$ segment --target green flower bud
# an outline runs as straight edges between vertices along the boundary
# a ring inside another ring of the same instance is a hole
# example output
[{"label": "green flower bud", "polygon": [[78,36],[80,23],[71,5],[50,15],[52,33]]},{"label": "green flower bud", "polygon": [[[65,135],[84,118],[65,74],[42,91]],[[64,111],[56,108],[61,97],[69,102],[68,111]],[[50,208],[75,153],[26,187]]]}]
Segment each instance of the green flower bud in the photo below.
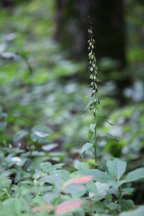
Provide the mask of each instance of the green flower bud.
[{"label": "green flower bud", "polygon": [[92,34],[92,32],[90,28],[88,31],[89,34]]},{"label": "green flower bud", "polygon": [[93,68],[91,66],[90,71],[91,72],[93,72]]},{"label": "green flower bud", "polygon": [[98,100],[94,99],[94,103],[98,102],[96,101]]},{"label": "green flower bud", "polygon": [[93,75],[91,73],[90,78],[91,79],[93,79]]},{"label": "green flower bud", "polygon": [[92,55],[90,55],[90,59],[93,60],[94,58],[94,56]]}]

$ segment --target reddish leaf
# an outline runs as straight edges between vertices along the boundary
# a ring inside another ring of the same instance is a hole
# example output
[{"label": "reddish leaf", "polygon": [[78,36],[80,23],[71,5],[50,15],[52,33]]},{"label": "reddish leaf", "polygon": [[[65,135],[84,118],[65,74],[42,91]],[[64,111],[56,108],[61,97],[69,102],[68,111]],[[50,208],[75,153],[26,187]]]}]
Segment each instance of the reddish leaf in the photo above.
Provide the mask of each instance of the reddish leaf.
[{"label": "reddish leaf", "polygon": [[65,202],[57,206],[55,212],[56,215],[66,214],[67,213],[75,210],[81,206],[82,205],[82,201],[68,201],[66,202]]},{"label": "reddish leaf", "polygon": [[76,177],[66,182],[63,187],[64,188],[70,185],[75,184],[84,184],[89,182],[92,178],[92,176],[76,176]]}]

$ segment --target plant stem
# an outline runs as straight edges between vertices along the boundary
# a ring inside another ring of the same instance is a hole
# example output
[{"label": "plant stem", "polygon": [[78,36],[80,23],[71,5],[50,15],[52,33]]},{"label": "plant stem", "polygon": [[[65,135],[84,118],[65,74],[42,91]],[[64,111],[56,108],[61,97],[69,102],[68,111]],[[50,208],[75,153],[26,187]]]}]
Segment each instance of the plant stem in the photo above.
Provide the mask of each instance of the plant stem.
[{"label": "plant stem", "polygon": [[10,195],[7,189],[5,188],[3,188],[2,191],[6,193],[6,194],[10,199]]},{"label": "plant stem", "polygon": [[[96,114],[96,103],[95,105],[95,117],[94,115],[95,119],[95,124],[94,137],[95,143],[94,141],[94,145],[95,159],[95,164],[97,161],[97,154],[96,150],[97,146],[97,127]],[[96,99],[96,95],[95,93],[95,97]]]}]

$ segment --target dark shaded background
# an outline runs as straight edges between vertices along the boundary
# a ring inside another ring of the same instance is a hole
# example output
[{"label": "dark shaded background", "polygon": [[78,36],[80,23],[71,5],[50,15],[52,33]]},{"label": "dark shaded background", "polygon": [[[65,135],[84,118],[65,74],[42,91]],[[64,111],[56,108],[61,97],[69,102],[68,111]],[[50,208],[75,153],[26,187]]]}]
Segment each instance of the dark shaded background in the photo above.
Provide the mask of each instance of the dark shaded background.
[{"label": "dark shaded background", "polygon": [[[86,0],[82,1],[68,0],[70,1],[60,0],[56,0],[56,25],[57,23],[55,38],[60,41],[64,48],[71,50],[73,57],[77,59],[86,58],[87,52],[87,40],[88,18],[89,16],[93,24],[93,27],[95,36],[96,44],[96,53],[97,59],[106,59],[113,60],[112,68],[107,68],[105,72],[110,72],[111,70],[115,70],[116,80],[115,80],[119,91],[116,97],[119,95],[119,99],[124,102],[123,98],[122,93],[124,89],[132,84],[131,78],[132,74],[127,74],[125,69],[130,65],[128,53],[129,45],[134,49],[138,49],[142,50],[144,45],[143,34],[143,24],[144,19],[142,9],[144,5],[143,1],[135,1],[113,0],[108,1],[104,0],[92,0],[90,1]],[[105,75],[105,79],[112,78],[106,75]],[[142,11],[136,11],[140,6]]]}]

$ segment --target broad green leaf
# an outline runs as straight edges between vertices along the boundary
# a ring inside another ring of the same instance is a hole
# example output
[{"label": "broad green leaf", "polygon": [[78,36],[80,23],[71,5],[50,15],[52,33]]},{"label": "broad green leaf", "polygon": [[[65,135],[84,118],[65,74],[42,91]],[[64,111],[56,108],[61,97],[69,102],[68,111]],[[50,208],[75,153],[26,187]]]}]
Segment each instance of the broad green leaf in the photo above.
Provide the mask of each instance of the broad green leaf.
[{"label": "broad green leaf", "polygon": [[96,201],[93,207],[93,209],[96,213],[97,212],[96,216],[108,216],[107,212],[108,214],[107,208],[104,203],[105,202],[98,201],[97,203]]},{"label": "broad green leaf", "polygon": [[64,188],[62,191],[63,192],[67,194],[71,194],[73,197],[79,197],[85,194],[86,192],[86,190],[84,186],[82,185],[69,185],[69,186]]},{"label": "broad green leaf", "polygon": [[53,169],[58,170],[56,169],[61,169],[64,165],[64,163],[60,163],[53,165]]},{"label": "broad green leaf", "polygon": [[108,209],[109,208],[111,211],[115,212],[113,211],[120,212],[121,211],[121,207],[117,202],[117,201],[112,202],[112,201],[106,205]]},{"label": "broad green leaf", "polygon": [[14,134],[13,140],[14,142],[19,141],[28,135],[28,132],[25,130],[22,130],[18,131],[18,132]]},{"label": "broad green leaf", "polygon": [[50,192],[46,193],[43,197],[44,201],[45,202],[49,204],[59,196],[59,193],[57,192]]},{"label": "broad green leaf", "polygon": [[22,214],[22,212],[26,212],[24,213],[28,212],[28,205],[27,205],[25,200],[22,198],[9,198],[11,199],[7,199],[3,204],[2,207],[1,211],[2,210],[0,213],[0,215],[5,216],[9,215],[12,216],[17,216]]},{"label": "broad green leaf", "polygon": [[95,183],[91,181],[92,182],[90,182],[86,185],[86,189],[88,192],[98,194],[97,188]]},{"label": "broad green leaf", "polygon": [[50,144],[42,146],[42,149],[45,151],[50,151],[58,147],[58,144],[53,143],[55,144]]},{"label": "broad green leaf", "polygon": [[96,190],[93,190],[93,191],[89,193],[90,198],[91,198],[96,201],[98,201],[104,198],[107,194],[107,192],[110,187],[110,185],[105,183],[97,182],[95,183],[96,187]]},{"label": "broad green leaf", "polygon": [[96,181],[103,183],[110,183],[112,180],[111,176],[107,173],[99,170],[97,169],[88,169],[90,170],[81,171],[77,172],[84,175],[89,175],[94,177],[92,178]]},{"label": "broad green leaf", "polygon": [[0,131],[4,131],[7,125],[7,122],[0,122]]},{"label": "broad green leaf", "polygon": [[109,184],[98,182],[96,182],[97,192],[98,190],[98,195],[101,197],[105,197],[110,186]]},{"label": "broad green leaf", "polygon": [[87,151],[93,148],[93,144],[89,143],[85,143],[87,144],[83,145],[82,150],[81,148],[80,154],[81,158],[84,154],[86,154]]},{"label": "broad green leaf", "polygon": [[64,182],[68,180],[69,176],[68,172],[63,170],[55,170],[57,171],[53,171],[52,174],[47,176],[40,179],[40,182],[41,184],[48,183],[52,185],[56,186],[57,189],[60,190],[62,185],[63,185]]},{"label": "broad green leaf", "polygon": [[0,177],[0,188],[6,188],[10,186],[11,184],[11,180],[7,178],[3,177]]},{"label": "broad green leaf", "polygon": [[144,178],[144,168],[139,168],[127,174],[124,180],[126,181],[124,182],[131,182],[139,180]]},{"label": "broad green leaf", "polygon": [[119,202],[119,203],[121,206],[122,211],[124,211],[132,209],[136,208],[135,207],[134,202],[131,200],[121,199]]},{"label": "broad green leaf", "polygon": [[89,168],[88,163],[84,162],[77,162],[74,164],[74,168],[78,170],[87,170]]},{"label": "broad green leaf", "polygon": [[33,142],[43,143],[47,143],[48,141],[49,133],[49,129],[47,127],[43,126],[36,126],[32,128],[31,138]]},{"label": "broad green leaf", "polygon": [[115,158],[113,159],[109,159],[107,162],[107,167],[110,174],[118,180],[119,180],[126,170],[126,162],[123,161]]},{"label": "broad green leaf", "polygon": [[126,188],[122,189],[122,196],[127,195],[132,195],[132,194],[134,190],[133,188]]},{"label": "broad green leaf", "polygon": [[144,214],[144,206],[141,206],[136,209],[136,210],[124,212],[119,215],[120,216],[143,216]]},{"label": "broad green leaf", "polygon": [[44,172],[50,172],[52,170],[52,166],[51,163],[47,162],[43,163],[42,164],[41,162],[40,167]]},{"label": "broad green leaf", "polygon": [[45,173],[42,171],[37,171],[33,176],[33,177],[35,180],[35,182],[33,183],[37,183],[37,181],[36,180],[42,178],[44,176],[45,178]]}]

